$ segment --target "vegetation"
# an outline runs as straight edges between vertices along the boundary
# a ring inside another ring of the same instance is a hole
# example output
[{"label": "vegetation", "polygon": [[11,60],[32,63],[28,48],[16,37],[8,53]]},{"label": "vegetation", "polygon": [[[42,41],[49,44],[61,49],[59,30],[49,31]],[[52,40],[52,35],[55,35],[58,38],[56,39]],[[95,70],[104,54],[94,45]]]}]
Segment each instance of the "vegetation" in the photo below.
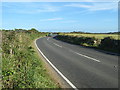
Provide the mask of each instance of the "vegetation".
[{"label": "vegetation", "polygon": [[43,66],[43,64],[38,56],[38,55],[35,50],[32,44],[35,39],[39,37],[45,36],[48,33],[43,33],[39,32],[35,29],[27,30],[20,29],[17,29],[13,30],[2,30],[2,76],[3,88],[57,88],[58,86],[49,76],[46,71],[46,70]]},{"label": "vegetation", "polygon": [[[120,49],[120,40],[117,39],[117,40],[113,37],[106,37],[108,36],[110,35],[103,36],[105,37],[102,36],[103,39],[96,37],[92,37],[93,34],[89,34],[89,36],[86,36],[86,34],[83,34],[80,36],[76,36],[72,34],[73,35],[69,34],[61,34],[59,35],[58,35],[54,38],[70,43],[80,45],[90,47],[92,47],[105,50],[113,52],[120,53],[119,51]],[[99,35],[101,34],[98,34],[95,36]],[[84,35],[83,37],[82,35]]]},{"label": "vegetation", "polygon": [[101,42],[98,47],[102,49],[111,51],[115,52],[120,53],[119,51],[120,49],[120,40],[113,39],[112,37],[105,37],[105,38],[101,40]]},{"label": "vegetation", "polygon": [[[29,30],[18,29],[12,30],[2,30],[2,80],[3,84],[2,88],[58,88],[59,86],[51,79],[47,73],[45,68],[44,68],[43,64],[39,58],[32,44],[35,39],[41,37],[45,36],[49,33],[45,33],[39,32],[35,29],[33,28]],[[58,33],[56,34],[60,34],[54,38],[67,42],[71,43],[85,46],[94,47],[105,50],[116,52],[118,53],[118,50],[120,50],[120,41],[118,38],[118,34],[97,34],[79,33]],[[110,36],[112,37],[107,37]],[[0,33],[1,35],[1,31]],[[1,65],[1,61],[0,64]],[[0,67],[1,69],[1,66]]]},{"label": "vegetation", "polygon": [[80,37],[95,37],[97,39],[102,39],[106,37],[112,37],[112,38],[117,40],[118,38],[119,40],[118,35],[120,34],[115,33],[111,34],[113,33],[107,34],[109,33],[104,34],[106,33],[99,34],[101,33],[63,33],[60,35],[66,35]]}]

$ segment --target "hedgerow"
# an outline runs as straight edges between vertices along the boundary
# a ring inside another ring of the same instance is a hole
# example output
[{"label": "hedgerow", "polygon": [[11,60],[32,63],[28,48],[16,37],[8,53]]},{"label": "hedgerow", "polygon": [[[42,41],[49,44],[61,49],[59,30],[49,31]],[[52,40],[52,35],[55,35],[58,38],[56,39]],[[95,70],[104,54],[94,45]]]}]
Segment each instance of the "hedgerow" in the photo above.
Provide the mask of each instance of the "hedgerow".
[{"label": "hedgerow", "polygon": [[120,40],[113,39],[112,37],[106,37],[102,39],[98,39],[94,37],[86,37],[82,36],[80,37],[76,36],[64,35],[57,35],[57,36],[53,38],[64,41],[70,43],[84,46],[95,47],[96,48],[105,50],[114,52],[119,53],[120,53],[119,51],[120,49]]},{"label": "hedgerow", "polygon": [[53,81],[52,80],[48,75],[45,68],[44,67],[33,46],[32,45],[32,44],[35,39],[46,35],[46,33],[41,33],[34,29],[28,30],[18,29],[14,29],[16,30],[2,30],[2,84],[3,82],[2,88],[53,88],[58,87],[56,83]]}]

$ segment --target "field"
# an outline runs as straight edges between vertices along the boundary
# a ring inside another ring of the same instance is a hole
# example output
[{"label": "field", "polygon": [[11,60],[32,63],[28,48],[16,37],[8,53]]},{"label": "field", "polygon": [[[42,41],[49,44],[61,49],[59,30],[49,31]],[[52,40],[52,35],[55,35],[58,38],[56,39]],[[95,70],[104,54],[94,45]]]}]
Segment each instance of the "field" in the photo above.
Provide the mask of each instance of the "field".
[{"label": "field", "polygon": [[77,33],[79,34],[75,33],[64,33],[61,35],[67,35],[80,37],[94,37],[98,39],[102,39],[106,37],[112,37],[114,39],[118,40],[119,38],[118,39],[118,34],[83,34]]},{"label": "field", "polygon": [[5,31],[2,31],[2,66],[2,81],[3,83],[2,88],[58,88],[58,86],[51,78],[47,73],[47,72],[44,66],[42,61],[40,59],[37,52],[36,53],[35,49],[32,44],[33,44],[33,41],[37,38],[42,37],[46,35],[46,33],[41,33],[35,30],[28,30],[30,31],[22,30],[12,30],[8,31],[4,30]]}]

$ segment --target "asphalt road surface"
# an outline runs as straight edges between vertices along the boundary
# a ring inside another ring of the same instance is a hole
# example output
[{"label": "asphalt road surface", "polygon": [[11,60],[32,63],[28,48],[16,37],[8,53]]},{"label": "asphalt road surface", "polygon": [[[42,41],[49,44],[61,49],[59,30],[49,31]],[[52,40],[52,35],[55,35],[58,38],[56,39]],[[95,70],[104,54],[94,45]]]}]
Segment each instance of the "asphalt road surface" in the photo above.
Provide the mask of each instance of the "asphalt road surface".
[{"label": "asphalt road surface", "polygon": [[109,54],[106,53],[95,49],[87,48],[81,46],[70,44],[54,39],[51,37],[45,37],[37,40],[36,43],[38,47],[42,52],[50,61],[66,78],[74,85],[78,88],[118,88],[118,56]]}]

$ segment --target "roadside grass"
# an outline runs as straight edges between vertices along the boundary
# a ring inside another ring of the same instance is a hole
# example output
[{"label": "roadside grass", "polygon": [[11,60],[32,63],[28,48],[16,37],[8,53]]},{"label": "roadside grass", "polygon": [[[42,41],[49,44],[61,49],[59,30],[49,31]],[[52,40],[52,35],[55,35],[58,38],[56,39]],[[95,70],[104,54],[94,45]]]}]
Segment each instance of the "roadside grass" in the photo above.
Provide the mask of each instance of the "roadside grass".
[{"label": "roadside grass", "polygon": [[119,39],[118,36],[120,35],[116,34],[86,34],[74,33],[62,33],[62,35],[67,35],[81,37],[94,37],[98,39],[102,39],[106,37],[111,37],[117,40]]},{"label": "roadside grass", "polygon": [[2,39],[2,88],[37,88],[59,88],[59,87],[51,78],[47,73],[47,72],[43,64],[34,48],[32,44],[35,39],[41,37],[45,36],[46,34],[47,33],[34,32],[32,31],[29,33],[21,31],[4,31],[6,30],[2,31],[3,35]]}]

